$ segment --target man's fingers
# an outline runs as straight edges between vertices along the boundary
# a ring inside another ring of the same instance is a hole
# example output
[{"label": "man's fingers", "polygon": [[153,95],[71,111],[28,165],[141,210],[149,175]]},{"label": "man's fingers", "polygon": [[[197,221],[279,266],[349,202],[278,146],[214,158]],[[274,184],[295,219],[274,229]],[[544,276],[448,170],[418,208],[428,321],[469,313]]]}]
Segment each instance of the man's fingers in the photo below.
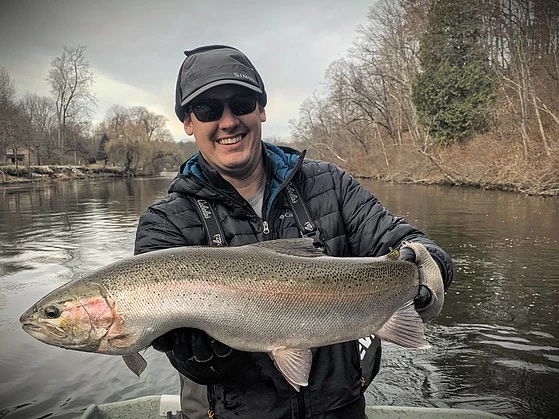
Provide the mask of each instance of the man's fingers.
[{"label": "man's fingers", "polygon": [[418,292],[417,296],[415,297],[414,302],[416,310],[420,310],[428,306],[431,300],[432,296],[430,291],[429,288],[424,285],[419,285]]}]

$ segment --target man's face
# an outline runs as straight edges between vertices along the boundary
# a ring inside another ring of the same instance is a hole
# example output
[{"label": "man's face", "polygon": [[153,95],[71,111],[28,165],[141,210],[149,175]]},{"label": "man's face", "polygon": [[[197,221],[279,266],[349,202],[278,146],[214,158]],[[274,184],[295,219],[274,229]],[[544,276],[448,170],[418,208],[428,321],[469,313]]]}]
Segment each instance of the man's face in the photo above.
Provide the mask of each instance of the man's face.
[{"label": "man's face", "polygon": [[[212,165],[222,176],[238,179],[243,179],[255,170],[262,160],[261,125],[266,119],[265,109],[258,104],[253,111],[245,115],[234,115],[227,104],[224,109],[222,116],[217,121],[201,122],[193,112],[185,116],[184,124],[185,132],[189,135],[193,135],[199,150],[208,163]],[[222,85],[208,90],[196,98],[192,103],[200,103],[204,101],[229,99],[235,96],[246,96],[254,93],[250,90],[236,85]]]}]

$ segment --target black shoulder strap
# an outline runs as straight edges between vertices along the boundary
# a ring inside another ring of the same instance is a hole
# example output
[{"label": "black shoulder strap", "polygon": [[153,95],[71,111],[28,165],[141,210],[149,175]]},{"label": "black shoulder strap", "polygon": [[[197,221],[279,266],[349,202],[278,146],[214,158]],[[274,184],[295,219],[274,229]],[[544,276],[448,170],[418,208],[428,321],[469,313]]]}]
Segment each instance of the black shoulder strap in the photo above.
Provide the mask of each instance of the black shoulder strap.
[{"label": "black shoulder strap", "polygon": [[[208,245],[213,246],[223,246],[227,245],[222,227],[217,218],[214,207],[211,202],[201,199],[190,197],[193,202],[205,229]],[[213,418],[215,414],[215,392],[214,385],[207,385],[208,411],[207,413],[209,418]]]},{"label": "black shoulder strap", "polygon": [[223,246],[227,245],[222,227],[217,218],[213,205],[208,201],[191,197],[195,204],[196,209],[204,226],[207,238],[208,245],[215,246]]},{"label": "black shoulder strap", "polygon": [[310,216],[307,208],[302,198],[302,194],[296,184],[290,181],[284,189],[287,196],[288,203],[293,213],[301,233],[302,237],[309,237],[314,239],[314,244],[320,246],[321,246],[318,231]]},{"label": "black shoulder strap", "polygon": [[[309,237],[314,239],[315,245],[320,246],[321,244],[317,228],[310,216],[299,189],[293,182],[289,182],[286,186],[284,190],[287,196],[288,203],[293,213],[301,233],[302,237]],[[212,204],[208,201],[191,197],[195,204],[195,207],[204,225],[207,237],[208,244],[214,246],[222,246],[227,245],[222,228],[217,218]]]}]

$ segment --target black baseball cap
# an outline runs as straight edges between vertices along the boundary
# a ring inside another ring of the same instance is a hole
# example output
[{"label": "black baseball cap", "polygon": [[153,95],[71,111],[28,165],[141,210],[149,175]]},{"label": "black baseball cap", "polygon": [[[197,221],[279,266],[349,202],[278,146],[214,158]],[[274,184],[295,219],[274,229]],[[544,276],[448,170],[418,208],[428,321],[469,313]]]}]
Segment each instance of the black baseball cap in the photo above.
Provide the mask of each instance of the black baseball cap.
[{"label": "black baseball cap", "polygon": [[228,84],[240,85],[256,92],[259,104],[266,107],[267,99],[264,84],[257,70],[246,56],[236,48],[223,45],[208,45],[184,52],[186,57],[181,66],[176,83],[175,112],[180,121],[184,121],[185,115],[185,106],[202,93],[216,86]]}]

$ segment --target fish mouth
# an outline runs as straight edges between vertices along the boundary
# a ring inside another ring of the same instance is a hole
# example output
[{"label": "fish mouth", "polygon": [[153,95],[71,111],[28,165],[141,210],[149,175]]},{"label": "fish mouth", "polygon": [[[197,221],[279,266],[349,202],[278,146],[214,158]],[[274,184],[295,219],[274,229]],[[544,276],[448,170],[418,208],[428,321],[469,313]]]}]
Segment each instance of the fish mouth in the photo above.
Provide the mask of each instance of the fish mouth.
[{"label": "fish mouth", "polygon": [[50,324],[39,324],[27,322],[22,324],[22,329],[33,337],[39,340],[43,341],[47,341],[53,337],[59,339],[63,339],[67,337],[67,335],[65,331],[57,326]]}]

